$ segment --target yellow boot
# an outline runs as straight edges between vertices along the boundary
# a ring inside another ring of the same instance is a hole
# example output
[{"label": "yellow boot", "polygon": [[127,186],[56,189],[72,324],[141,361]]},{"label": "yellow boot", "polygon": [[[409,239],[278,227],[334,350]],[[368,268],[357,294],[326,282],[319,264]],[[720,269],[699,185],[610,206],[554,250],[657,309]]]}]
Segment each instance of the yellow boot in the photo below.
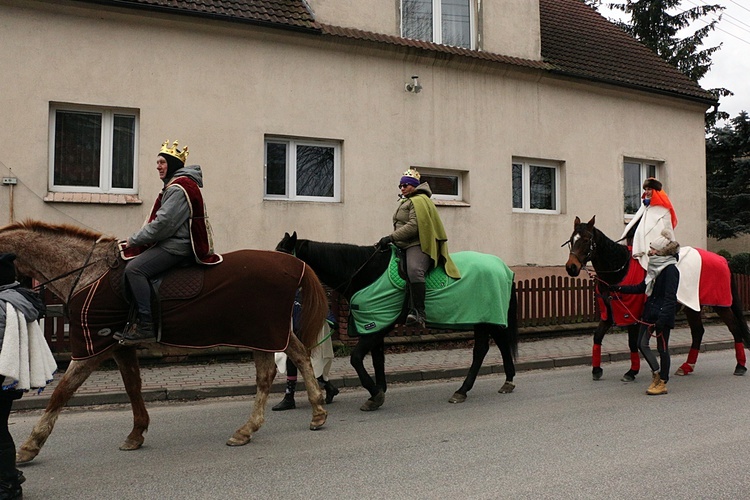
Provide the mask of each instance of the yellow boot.
[{"label": "yellow boot", "polygon": [[661,380],[660,377],[659,372],[652,372],[652,381],[648,388],[647,387],[647,392],[652,390],[658,385]]},{"label": "yellow boot", "polygon": [[667,394],[667,390],[666,383],[665,381],[660,379],[657,385],[652,389],[648,389],[647,392],[648,395],[658,395]]}]

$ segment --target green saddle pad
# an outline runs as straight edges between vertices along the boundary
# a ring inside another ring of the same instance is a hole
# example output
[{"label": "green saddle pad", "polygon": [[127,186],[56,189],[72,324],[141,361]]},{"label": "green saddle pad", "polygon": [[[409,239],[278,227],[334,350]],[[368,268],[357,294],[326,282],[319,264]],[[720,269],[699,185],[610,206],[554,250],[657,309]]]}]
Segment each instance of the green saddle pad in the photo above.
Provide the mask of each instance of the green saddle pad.
[{"label": "green saddle pad", "polygon": [[[444,288],[458,280],[447,275],[444,266],[442,265],[437,268],[430,269],[425,277],[425,285],[428,290]],[[387,271],[389,279],[395,287],[402,290],[406,288],[406,281],[399,273],[400,258],[394,248]]]}]

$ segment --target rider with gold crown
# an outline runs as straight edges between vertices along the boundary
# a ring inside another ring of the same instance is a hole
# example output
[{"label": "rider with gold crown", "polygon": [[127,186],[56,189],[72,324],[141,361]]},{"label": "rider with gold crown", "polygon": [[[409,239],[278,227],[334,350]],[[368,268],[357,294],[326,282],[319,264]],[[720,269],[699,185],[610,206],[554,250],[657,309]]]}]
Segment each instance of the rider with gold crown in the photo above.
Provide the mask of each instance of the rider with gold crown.
[{"label": "rider with gold crown", "polygon": [[151,307],[151,294],[150,279],[180,264],[193,260],[202,264],[218,264],[223,258],[213,252],[212,235],[201,191],[204,184],[200,165],[184,165],[188,155],[188,147],[180,148],[176,140],[171,147],[168,140],[163,143],[157,158],[156,167],[164,186],[156,200],[146,224],[128,239],[123,253],[126,259],[131,258],[125,268],[125,278],[136,301],[138,317],[135,323],[118,336],[122,344],[129,345],[156,341],[156,335]]},{"label": "rider with gold crown", "polygon": [[391,234],[380,239],[375,246],[384,251],[392,243],[400,249],[404,250],[410,297],[410,309],[406,321],[407,326],[418,324],[425,327],[425,276],[428,270],[444,262],[446,274],[457,279],[461,277],[459,271],[451,259],[448,250],[446,233],[435,205],[431,199],[432,193],[429,183],[420,181],[421,175],[413,166],[402,175],[399,185],[401,192],[399,204],[393,217],[393,226],[394,230]]}]

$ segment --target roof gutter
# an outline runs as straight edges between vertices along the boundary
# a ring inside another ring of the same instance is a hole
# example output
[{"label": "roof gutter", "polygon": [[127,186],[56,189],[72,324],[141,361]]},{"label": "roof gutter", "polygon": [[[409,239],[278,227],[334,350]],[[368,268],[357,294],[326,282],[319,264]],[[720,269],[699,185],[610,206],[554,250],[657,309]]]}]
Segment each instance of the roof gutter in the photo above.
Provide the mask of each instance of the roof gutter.
[{"label": "roof gutter", "polygon": [[97,4],[108,6],[178,15],[235,23],[259,26],[309,34],[323,34],[321,29],[314,20],[315,27],[304,27],[253,19],[246,19],[217,14],[190,11],[173,7],[157,5],[150,5],[133,2],[129,0],[74,0],[82,3]]}]

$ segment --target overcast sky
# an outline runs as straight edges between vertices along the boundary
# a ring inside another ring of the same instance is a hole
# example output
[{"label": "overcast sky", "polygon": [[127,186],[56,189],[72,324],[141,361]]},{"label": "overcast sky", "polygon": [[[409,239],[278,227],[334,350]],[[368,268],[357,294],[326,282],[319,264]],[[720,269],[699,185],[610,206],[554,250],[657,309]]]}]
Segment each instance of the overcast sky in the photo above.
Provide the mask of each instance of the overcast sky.
[{"label": "overcast sky", "polygon": [[[701,5],[719,4],[725,8],[716,29],[704,39],[705,47],[712,47],[722,43],[722,47],[711,56],[713,64],[710,71],[699,83],[705,89],[723,87],[732,91],[734,96],[721,98],[720,109],[729,113],[730,117],[735,117],[743,110],[750,112],[750,0],[682,0],[680,9],[684,10]],[[608,18],[617,17],[621,13],[613,13],[604,7],[599,8],[601,14]],[[706,24],[701,21],[695,21],[693,30]],[[705,17],[708,21],[715,16]]]}]

